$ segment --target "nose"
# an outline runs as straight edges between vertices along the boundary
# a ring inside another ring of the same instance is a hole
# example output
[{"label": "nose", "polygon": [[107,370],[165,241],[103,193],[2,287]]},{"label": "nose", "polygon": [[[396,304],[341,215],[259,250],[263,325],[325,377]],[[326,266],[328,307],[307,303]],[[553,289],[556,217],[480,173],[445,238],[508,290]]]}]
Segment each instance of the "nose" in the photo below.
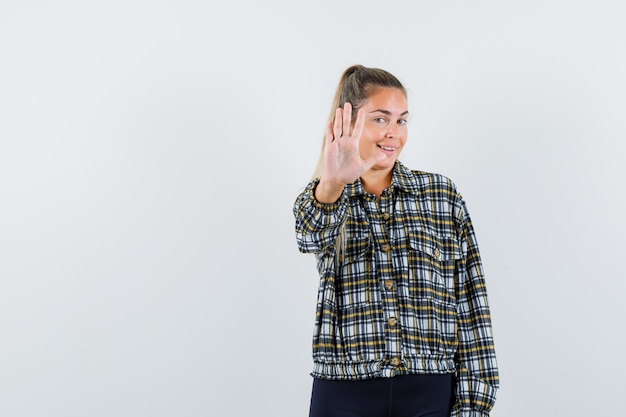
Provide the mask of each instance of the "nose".
[{"label": "nose", "polygon": [[394,138],[398,137],[399,133],[399,128],[397,124],[395,123],[394,123],[390,125],[385,136],[388,138]]}]

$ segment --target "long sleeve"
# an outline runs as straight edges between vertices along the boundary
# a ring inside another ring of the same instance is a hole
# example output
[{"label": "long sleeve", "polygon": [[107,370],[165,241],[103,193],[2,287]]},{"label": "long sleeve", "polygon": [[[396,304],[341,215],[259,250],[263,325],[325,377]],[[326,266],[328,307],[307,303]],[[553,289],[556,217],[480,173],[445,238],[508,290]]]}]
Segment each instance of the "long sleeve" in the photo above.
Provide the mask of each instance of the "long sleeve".
[{"label": "long sleeve", "polygon": [[324,204],[317,201],[314,195],[315,188],[320,180],[314,180],[309,183],[305,189],[296,199],[293,209],[295,220],[296,237],[299,250],[303,253],[317,253],[330,248],[334,245],[338,234],[339,227],[345,220],[347,213],[347,199],[343,194],[337,202],[330,204]]},{"label": "long sleeve", "polygon": [[458,279],[456,285],[458,329],[459,346],[456,359],[457,369],[456,402],[451,417],[487,417],[494,405],[499,385],[499,378],[492,334],[492,328],[483,269],[474,230],[464,202],[460,196],[457,201],[455,214],[463,251],[463,261],[458,264]]}]

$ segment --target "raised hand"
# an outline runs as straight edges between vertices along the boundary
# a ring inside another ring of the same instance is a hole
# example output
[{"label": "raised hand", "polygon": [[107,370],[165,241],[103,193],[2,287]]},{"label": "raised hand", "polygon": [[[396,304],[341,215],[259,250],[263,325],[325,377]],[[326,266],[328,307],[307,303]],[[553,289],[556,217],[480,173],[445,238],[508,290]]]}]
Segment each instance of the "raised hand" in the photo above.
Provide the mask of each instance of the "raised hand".
[{"label": "raised hand", "polygon": [[357,114],[357,119],[353,128],[351,124],[352,112],[352,107],[350,103],[345,103],[343,109],[337,108],[334,121],[328,123],[325,136],[324,165],[318,186],[316,190],[316,198],[321,202],[329,203],[338,200],[345,185],[353,182],[378,162],[385,158],[385,154],[379,154],[366,160],[361,159],[359,152],[359,146],[364,124],[364,112],[360,109]]}]

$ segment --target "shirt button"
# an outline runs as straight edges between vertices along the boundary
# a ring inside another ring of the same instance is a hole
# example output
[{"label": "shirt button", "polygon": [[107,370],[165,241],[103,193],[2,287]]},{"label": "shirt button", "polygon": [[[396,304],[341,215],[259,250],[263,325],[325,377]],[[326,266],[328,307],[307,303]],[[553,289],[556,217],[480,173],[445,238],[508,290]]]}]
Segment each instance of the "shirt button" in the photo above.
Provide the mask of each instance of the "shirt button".
[{"label": "shirt button", "polygon": [[394,288],[394,284],[392,280],[385,280],[384,285],[385,289],[388,290],[392,290]]},{"label": "shirt button", "polygon": [[395,357],[390,360],[390,364],[393,366],[397,366],[401,364],[401,359],[397,357]]},{"label": "shirt button", "polygon": [[390,245],[388,244],[382,244],[381,246],[381,250],[385,252],[389,251],[390,249]]},{"label": "shirt button", "polygon": [[435,258],[439,259],[441,254],[440,250],[438,249],[440,248],[435,248],[434,254]]},{"label": "shirt button", "polygon": [[396,326],[398,322],[397,318],[393,317],[392,317],[388,319],[388,324],[390,327],[394,327]]},{"label": "shirt button", "polygon": [[389,213],[385,212],[384,214],[383,212],[383,219],[386,221],[388,221],[390,218],[391,217]]}]

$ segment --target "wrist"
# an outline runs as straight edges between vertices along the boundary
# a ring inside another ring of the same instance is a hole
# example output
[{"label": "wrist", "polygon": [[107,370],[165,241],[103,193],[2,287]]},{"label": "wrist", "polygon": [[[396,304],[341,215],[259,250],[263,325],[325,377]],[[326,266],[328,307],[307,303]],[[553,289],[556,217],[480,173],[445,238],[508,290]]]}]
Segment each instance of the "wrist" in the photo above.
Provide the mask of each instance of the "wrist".
[{"label": "wrist", "polygon": [[335,203],[339,198],[343,192],[345,184],[335,182],[331,181],[328,181],[322,177],[317,185],[315,189],[315,198],[321,203],[328,204]]}]

